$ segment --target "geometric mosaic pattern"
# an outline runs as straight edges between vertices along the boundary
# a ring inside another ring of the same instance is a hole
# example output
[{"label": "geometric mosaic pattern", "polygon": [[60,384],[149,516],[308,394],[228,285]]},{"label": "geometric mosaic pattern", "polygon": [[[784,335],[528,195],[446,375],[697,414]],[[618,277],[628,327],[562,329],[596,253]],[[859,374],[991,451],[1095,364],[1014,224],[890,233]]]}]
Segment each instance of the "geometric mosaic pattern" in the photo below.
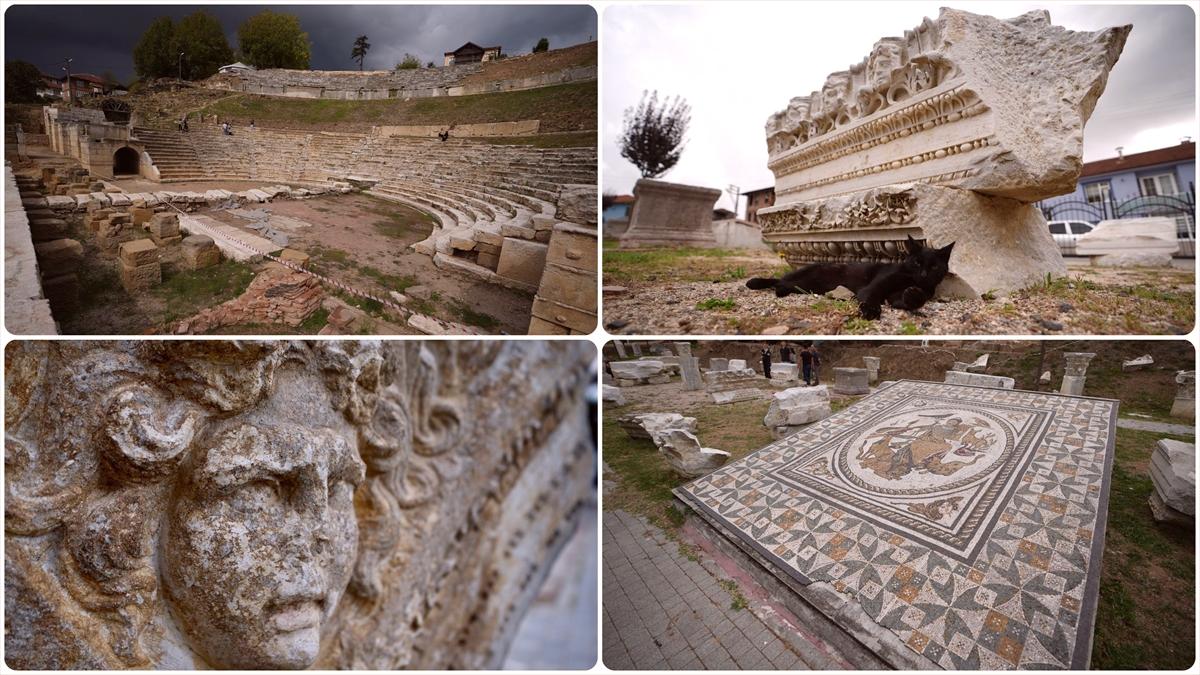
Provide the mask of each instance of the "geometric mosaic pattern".
[{"label": "geometric mosaic pattern", "polygon": [[822,580],[856,601],[867,614],[917,652],[946,669],[1087,668],[1090,656],[1117,412],[1117,401],[1054,394],[902,380],[831,416],[676,490],[677,495],[772,562],[776,571],[806,584]]}]

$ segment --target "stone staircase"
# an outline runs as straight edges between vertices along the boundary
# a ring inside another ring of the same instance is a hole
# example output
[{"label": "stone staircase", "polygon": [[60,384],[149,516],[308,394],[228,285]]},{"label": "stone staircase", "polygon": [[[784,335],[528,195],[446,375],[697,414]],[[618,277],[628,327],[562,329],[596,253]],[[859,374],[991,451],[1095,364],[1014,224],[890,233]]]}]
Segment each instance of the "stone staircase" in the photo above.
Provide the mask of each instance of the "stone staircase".
[{"label": "stone staircase", "polygon": [[204,170],[199,157],[193,148],[185,139],[185,133],[146,128],[134,128],[134,136],[144,143],[146,151],[159,171],[160,179],[163,183],[205,179],[211,177]]}]

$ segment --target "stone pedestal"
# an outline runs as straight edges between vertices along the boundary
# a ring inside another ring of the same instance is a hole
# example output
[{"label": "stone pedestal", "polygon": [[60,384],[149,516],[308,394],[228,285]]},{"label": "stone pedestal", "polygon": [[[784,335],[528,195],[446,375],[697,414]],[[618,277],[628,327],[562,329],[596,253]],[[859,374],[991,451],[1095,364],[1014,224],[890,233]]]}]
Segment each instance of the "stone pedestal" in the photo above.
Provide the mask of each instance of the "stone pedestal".
[{"label": "stone pedestal", "polygon": [[1064,356],[1065,362],[1065,373],[1059,393],[1070,395],[1083,395],[1084,387],[1086,380],[1086,370],[1091,359],[1095,357],[1095,353],[1087,353],[1065,352]]},{"label": "stone pedestal", "polygon": [[221,257],[220,251],[211,236],[198,234],[188,236],[181,241],[181,257],[184,269],[197,270],[219,264]]},{"label": "stone pedestal", "polygon": [[878,381],[879,371],[881,361],[879,357],[873,357],[868,356],[863,357],[864,365],[868,372],[868,379],[869,383],[874,383]]},{"label": "stone pedestal", "polygon": [[948,384],[956,384],[995,388],[1012,390],[1016,384],[1013,378],[952,370],[946,371],[944,382]]},{"label": "stone pedestal", "polygon": [[838,394],[849,395],[858,395],[870,393],[867,368],[838,367],[833,369],[835,380],[833,391]]},{"label": "stone pedestal", "polygon": [[614,340],[613,344],[619,358],[623,359],[627,358],[625,347],[622,341],[618,340]]},{"label": "stone pedestal", "polygon": [[779,363],[773,363],[771,369],[771,380],[786,382],[798,381],[799,377],[799,366],[793,363],[781,362]]},{"label": "stone pedestal", "polygon": [[1171,416],[1189,419],[1195,419],[1195,400],[1196,394],[1195,371],[1178,371],[1175,379],[1179,387],[1171,411]]},{"label": "stone pedestal", "polygon": [[727,370],[738,371],[747,369],[747,361],[742,359],[729,359]]},{"label": "stone pedestal", "polygon": [[714,204],[721,195],[720,190],[647,179],[640,179],[634,187],[635,202],[630,217],[630,224],[620,242],[620,248],[631,248],[665,246],[692,247],[716,247],[717,243],[712,231],[712,212]]},{"label": "stone pedestal", "polygon": [[1152,512],[1156,520],[1177,522],[1190,524],[1194,522],[1196,501],[1195,486],[1195,448],[1194,444],[1168,439],[1161,439],[1157,443],[1151,457],[1150,474],[1154,488],[1149,499]]},{"label": "stone pedestal", "polygon": [[712,357],[709,362],[709,371],[724,371],[729,369],[729,360],[725,358]]}]

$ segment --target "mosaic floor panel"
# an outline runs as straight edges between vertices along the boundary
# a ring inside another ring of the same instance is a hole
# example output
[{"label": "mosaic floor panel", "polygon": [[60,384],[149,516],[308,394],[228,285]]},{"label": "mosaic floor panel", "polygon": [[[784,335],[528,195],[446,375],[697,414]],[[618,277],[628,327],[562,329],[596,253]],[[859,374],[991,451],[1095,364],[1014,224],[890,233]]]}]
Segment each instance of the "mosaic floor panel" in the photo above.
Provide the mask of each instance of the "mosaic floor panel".
[{"label": "mosaic floor panel", "polygon": [[922,382],[902,381],[798,432],[676,490],[677,495],[771,562],[777,570],[804,584],[825,581],[856,602],[876,621],[928,659],[947,669],[1086,668],[1090,654],[1117,410],[1117,401],[1041,393]]}]

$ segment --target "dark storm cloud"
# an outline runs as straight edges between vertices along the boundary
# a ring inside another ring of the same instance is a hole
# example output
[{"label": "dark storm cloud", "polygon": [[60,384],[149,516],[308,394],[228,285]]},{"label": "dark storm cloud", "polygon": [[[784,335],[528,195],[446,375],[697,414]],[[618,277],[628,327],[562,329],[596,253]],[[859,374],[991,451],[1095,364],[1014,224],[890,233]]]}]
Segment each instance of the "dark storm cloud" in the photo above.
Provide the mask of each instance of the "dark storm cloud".
[{"label": "dark storm cloud", "polygon": [[441,66],[443,53],[470,41],[486,46],[501,45],[509,56],[529,52],[540,37],[547,37],[554,49],[580,43],[596,36],[596,13],[590,6],[350,5],[333,6],[319,5],[292,6],[282,5],[69,6],[19,5],[9,7],[5,15],[5,60],[22,59],[37,65],[47,74],[61,75],[60,63],[65,56],[73,58],[72,71],[99,74],[110,70],[123,81],[133,80],[132,48],[152,21],[163,14],[177,20],[202,8],[220,19],[231,47],[237,49],[236,29],[244,20],[265,8],[297,15],[312,44],[312,69],[357,69],[349,56],[355,37],[366,33],[371,46],[365,65],[367,69],[390,69],[409,52]]}]

